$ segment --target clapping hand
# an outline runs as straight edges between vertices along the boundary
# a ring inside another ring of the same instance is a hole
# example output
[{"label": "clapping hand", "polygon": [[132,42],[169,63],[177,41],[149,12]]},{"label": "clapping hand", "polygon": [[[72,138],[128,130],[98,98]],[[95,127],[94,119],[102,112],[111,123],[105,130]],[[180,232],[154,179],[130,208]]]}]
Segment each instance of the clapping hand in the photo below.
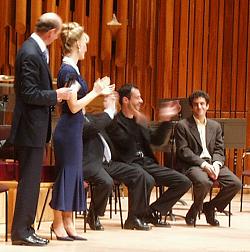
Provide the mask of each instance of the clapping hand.
[{"label": "clapping hand", "polygon": [[97,94],[108,95],[112,93],[115,89],[115,84],[110,85],[110,78],[106,76],[101,79],[100,78],[96,80],[95,84],[94,82],[94,87],[93,89]]},{"label": "clapping hand", "polygon": [[159,120],[162,121],[167,121],[171,120],[171,118],[175,116],[179,113],[181,109],[181,105],[179,104],[179,100],[173,100],[175,101],[171,101],[163,103],[160,109],[159,110]]}]

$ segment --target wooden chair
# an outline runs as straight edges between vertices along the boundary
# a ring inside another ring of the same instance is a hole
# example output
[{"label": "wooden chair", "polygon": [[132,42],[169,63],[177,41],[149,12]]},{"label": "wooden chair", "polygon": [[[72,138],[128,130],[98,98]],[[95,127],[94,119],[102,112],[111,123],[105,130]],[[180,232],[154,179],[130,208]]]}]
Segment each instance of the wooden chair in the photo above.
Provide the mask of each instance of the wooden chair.
[{"label": "wooden chair", "polygon": [[245,150],[242,155],[242,174],[241,178],[242,182],[241,192],[240,201],[240,212],[242,212],[243,198],[243,193],[244,189],[246,189],[246,186],[245,188],[244,184],[245,177],[250,177],[250,170],[246,170],[245,167],[246,158],[249,154],[250,156],[250,148],[249,148]]},{"label": "wooden chair", "polygon": [[8,192],[9,188],[6,186],[2,184],[0,184],[0,193],[5,193],[5,239],[6,243],[8,239]]},{"label": "wooden chair", "polygon": [[[122,209],[121,205],[121,201],[120,188],[122,185],[119,181],[115,180],[114,181],[113,190],[114,194],[115,206],[115,214],[117,214],[117,200],[119,204],[120,221],[121,223],[121,228],[123,229],[124,226],[123,225]],[[111,194],[109,199],[110,209],[110,220],[112,217],[112,197],[113,195]]]}]

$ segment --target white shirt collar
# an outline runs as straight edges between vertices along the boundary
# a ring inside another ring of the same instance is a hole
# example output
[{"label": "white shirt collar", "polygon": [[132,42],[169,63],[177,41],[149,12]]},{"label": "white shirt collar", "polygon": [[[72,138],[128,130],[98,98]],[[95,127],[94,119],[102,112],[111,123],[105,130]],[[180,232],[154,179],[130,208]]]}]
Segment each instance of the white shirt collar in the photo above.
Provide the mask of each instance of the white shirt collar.
[{"label": "white shirt collar", "polygon": [[31,36],[36,42],[40,48],[43,53],[46,49],[47,48],[45,43],[41,38],[40,36],[35,33],[32,33]]},{"label": "white shirt collar", "polygon": [[80,74],[80,72],[78,67],[73,60],[73,59],[67,56],[64,56],[63,59],[63,63],[69,64],[70,65],[75,69],[78,74],[79,76]]},{"label": "white shirt collar", "polygon": [[204,123],[201,123],[199,119],[197,119],[194,115],[193,117],[197,125],[202,125],[206,126],[207,122],[207,120],[205,116]]}]

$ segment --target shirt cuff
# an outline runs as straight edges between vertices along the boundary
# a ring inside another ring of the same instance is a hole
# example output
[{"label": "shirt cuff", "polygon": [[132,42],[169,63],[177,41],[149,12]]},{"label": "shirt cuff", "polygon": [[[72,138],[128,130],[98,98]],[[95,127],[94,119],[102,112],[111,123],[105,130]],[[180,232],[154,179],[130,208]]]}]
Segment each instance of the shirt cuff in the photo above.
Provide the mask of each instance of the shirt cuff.
[{"label": "shirt cuff", "polygon": [[116,113],[116,109],[114,108],[108,108],[103,111],[106,112],[109,116],[112,120],[113,119]]},{"label": "shirt cuff", "polygon": [[209,163],[205,161],[199,166],[203,169],[204,169],[206,165],[210,164]]},{"label": "shirt cuff", "polygon": [[213,161],[213,166],[219,166],[220,169],[222,167],[222,163],[219,161],[215,161],[214,163]]}]

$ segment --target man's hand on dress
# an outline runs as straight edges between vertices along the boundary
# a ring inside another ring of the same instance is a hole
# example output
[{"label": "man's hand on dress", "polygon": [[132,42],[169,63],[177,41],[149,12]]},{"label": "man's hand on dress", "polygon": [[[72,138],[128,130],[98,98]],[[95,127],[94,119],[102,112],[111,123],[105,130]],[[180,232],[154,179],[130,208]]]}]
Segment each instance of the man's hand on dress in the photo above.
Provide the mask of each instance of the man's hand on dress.
[{"label": "man's hand on dress", "polygon": [[71,96],[71,90],[72,92],[71,88],[63,87],[64,88],[60,88],[56,90],[57,96],[57,101],[60,102],[63,100],[69,100]]}]

